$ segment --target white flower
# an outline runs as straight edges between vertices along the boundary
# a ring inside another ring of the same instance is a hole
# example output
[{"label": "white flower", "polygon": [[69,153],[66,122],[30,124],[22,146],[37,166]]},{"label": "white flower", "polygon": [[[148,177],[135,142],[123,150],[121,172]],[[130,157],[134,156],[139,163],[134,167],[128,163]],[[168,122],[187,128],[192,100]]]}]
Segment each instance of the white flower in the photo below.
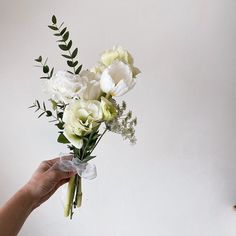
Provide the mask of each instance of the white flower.
[{"label": "white flower", "polygon": [[119,60],[122,61],[127,64],[133,64],[133,59],[130,53],[122,47],[120,46],[114,46],[112,49],[108,50],[105,51],[101,56],[101,61],[104,65],[108,66],[114,62],[115,60]]},{"label": "white flower", "polygon": [[115,61],[109,66],[105,69],[101,75],[100,84],[102,91],[113,96],[120,96],[124,94],[134,87],[136,80],[133,76],[130,66],[121,61],[116,60],[118,61]]},{"label": "white flower", "polygon": [[51,79],[46,81],[46,87],[47,92],[51,95],[51,98],[57,102],[65,103],[66,104],[70,102],[80,89],[81,88],[81,84],[77,76],[65,71],[58,71]]},{"label": "white flower", "polygon": [[120,61],[130,66],[131,69],[133,74],[133,77],[137,77],[135,76],[140,73],[140,71],[136,66],[135,68],[133,64],[134,62],[133,58],[129,52],[122,47],[120,46],[114,46],[112,49],[108,50],[105,51],[101,56],[100,62],[98,62],[96,66],[93,68],[92,69],[93,72],[98,73],[102,73],[105,69],[116,61]]},{"label": "white flower", "polygon": [[100,102],[98,101],[93,100],[87,101],[81,99],[79,100],[75,100],[70,103],[66,108],[63,115],[64,129],[64,136],[69,140],[71,144],[80,149],[82,147],[83,143],[83,137],[88,134],[97,129],[99,126],[102,119],[103,115]]},{"label": "white flower", "polygon": [[78,95],[81,99],[88,100],[96,100],[100,97],[101,93],[100,82],[95,73],[91,72],[92,71],[85,70],[80,73],[80,79],[79,77],[80,85],[81,89],[78,91]]}]

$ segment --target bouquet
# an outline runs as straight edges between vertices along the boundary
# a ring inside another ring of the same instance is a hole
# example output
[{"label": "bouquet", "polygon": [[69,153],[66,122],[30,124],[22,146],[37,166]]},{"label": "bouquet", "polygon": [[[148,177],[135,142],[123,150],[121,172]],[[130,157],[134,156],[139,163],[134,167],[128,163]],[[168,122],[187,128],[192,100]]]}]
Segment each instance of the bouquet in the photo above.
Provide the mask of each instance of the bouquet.
[{"label": "bouquet", "polygon": [[107,131],[119,134],[125,139],[128,139],[133,145],[136,141],[135,134],[135,127],[137,123],[137,118],[132,116],[132,112],[127,110],[125,100],[119,105],[115,98],[123,95],[133,88],[136,83],[136,77],[141,71],[134,64],[131,54],[120,46],[116,46],[111,49],[104,52],[99,61],[93,68],[84,70],[77,60],[78,48],[73,48],[68,29],[63,24],[58,24],[57,18],[53,15],[51,21],[53,22],[48,27],[54,32],[54,36],[58,38],[57,42],[59,47],[63,52],[61,57],[64,57],[69,68],[65,70],[54,73],[54,68],[49,68],[48,61],[40,56],[35,60],[42,69],[44,75],[39,79],[43,79],[45,90],[49,97],[49,101],[51,105],[51,109],[47,108],[45,102],[40,103],[37,99],[30,108],[36,108],[36,112],[40,112],[38,117],[46,116],[53,119],[49,121],[55,124],[59,131],[58,142],[67,145],[70,151],[73,156],[73,160],[61,159],[61,168],[66,171],[72,168],[78,173],[69,179],[67,192],[67,199],[65,205],[64,216],[72,218],[74,208],[81,206],[82,198],[82,191],[81,178],[91,179],[96,177],[96,166],[88,162],[94,158],[93,151]]}]

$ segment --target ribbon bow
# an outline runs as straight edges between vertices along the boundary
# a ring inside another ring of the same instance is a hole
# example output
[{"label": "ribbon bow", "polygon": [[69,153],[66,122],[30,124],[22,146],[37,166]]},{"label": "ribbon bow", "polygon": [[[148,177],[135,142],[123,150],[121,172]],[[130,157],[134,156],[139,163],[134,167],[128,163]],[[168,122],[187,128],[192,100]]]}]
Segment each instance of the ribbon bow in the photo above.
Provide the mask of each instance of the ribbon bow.
[{"label": "ribbon bow", "polygon": [[68,159],[74,157],[71,155],[66,155],[60,154],[60,160],[58,163],[58,168],[63,171],[65,172],[70,171],[76,171],[79,176],[85,179],[89,179],[90,180],[96,178],[97,174],[97,170],[95,165],[94,164],[86,163],[81,162],[78,158]]}]

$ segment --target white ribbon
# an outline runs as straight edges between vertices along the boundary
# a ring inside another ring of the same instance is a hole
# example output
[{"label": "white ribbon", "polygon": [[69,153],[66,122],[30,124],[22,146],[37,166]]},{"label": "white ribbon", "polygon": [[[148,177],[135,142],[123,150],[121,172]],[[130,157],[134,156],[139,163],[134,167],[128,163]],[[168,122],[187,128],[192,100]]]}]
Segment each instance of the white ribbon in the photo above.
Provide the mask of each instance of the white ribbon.
[{"label": "white ribbon", "polygon": [[89,180],[93,179],[97,177],[97,170],[95,165],[93,164],[87,163],[83,163],[78,160],[80,159],[74,158],[71,160],[72,155],[68,155],[60,154],[60,160],[58,163],[58,168],[63,171],[65,172],[72,171],[76,171],[79,176],[85,179],[89,179]]}]

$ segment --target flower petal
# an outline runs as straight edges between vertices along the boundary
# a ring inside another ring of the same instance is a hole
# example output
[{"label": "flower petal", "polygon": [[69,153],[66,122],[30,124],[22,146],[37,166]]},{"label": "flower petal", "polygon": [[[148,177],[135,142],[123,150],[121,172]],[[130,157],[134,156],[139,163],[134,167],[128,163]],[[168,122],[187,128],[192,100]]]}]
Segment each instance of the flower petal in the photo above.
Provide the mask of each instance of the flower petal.
[{"label": "flower petal", "polygon": [[65,129],[63,134],[64,134],[65,137],[69,140],[72,145],[79,149],[81,149],[83,145],[83,139],[78,136],[74,134],[72,134]]},{"label": "flower petal", "polygon": [[101,90],[106,93],[109,93],[115,86],[115,84],[112,78],[109,74],[107,69],[102,73],[100,82]]}]

